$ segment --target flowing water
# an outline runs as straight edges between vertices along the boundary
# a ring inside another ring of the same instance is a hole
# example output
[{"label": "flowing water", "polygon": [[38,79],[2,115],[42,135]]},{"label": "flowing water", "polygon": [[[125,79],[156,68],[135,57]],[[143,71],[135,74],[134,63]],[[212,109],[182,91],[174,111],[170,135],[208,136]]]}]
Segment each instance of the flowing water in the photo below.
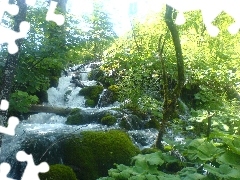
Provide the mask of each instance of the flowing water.
[{"label": "flowing water", "polygon": [[[28,147],[29,153],[34,152],[39,152],[34,159],[36,164],[40,163],[42,157],[46,154],[50,155],[51,159],[49,161],[57,163],[61,163],[62,161],[58,152],[61,147],[58,147],[59,142],[70,134],[77,133],[83,131],[92,130],[92,131],[96,130],[119,129],[118,125],[110,127],[95,123],[96,122],[94,118],[97,118],[97,114],[104,111],[109,110],[114,107],[119,107],[119,103],[115,103],[107,107],[101,108],[97,107],[93,108],[87,108],[84,106],[85,100],[83,96],[79,96],[78,94],[81,87],[75,87],[75,84],[71,83],[72,77],[78,75],[80,78],[80,82],[85,86],[91,86],[96,84],[96,81],[90,81],[87,79],[87,75],[91,70],[91,64],[85,66],[81,65],[75,67],[70,71],[59,79],[59,84],[57,88],[51,87],[48,91],[48,103],[42,105],[49,105],[57,107],[72,108],[80,108],[87,114],[91,114],[91,123],[84,125],[66,125],[65,123],[68,118],[51,113],[41,113],[30,115],[28,119],[22,121],[17,127],[15,136],[4,136],[1,149],[0,163],[3,162],[7,162],[11,164],[12,168],[9,177],[13,177],[19,179],[19,174],[23,172],[26,164],[19,166],[20,163],[16,161],[15,155],[21,149],[23,144],[27,145],[32,143],[34,147]],[[157,130],[151,129],[146,129],[142,130],[127,131],[133,142],[141,149],[151,146],[154,142],[158,133]],[[43,152],[38,150],[39,144],[44,144]],[[68,94],[66,95],[67,90]]]}]

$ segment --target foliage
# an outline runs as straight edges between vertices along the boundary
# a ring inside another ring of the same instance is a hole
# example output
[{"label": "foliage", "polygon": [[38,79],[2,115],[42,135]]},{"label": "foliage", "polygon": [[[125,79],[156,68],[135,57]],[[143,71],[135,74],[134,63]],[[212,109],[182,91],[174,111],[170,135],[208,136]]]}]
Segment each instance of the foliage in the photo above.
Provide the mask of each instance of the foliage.
[{"label": "foliage", "polygon": [[112,24],[108,15],[103,9],[100,4],[97,4],[96,1],[93,5],[93,11],[91,15],[89,16],[84,16],[85,22],[89,25],[88,29],[89,28],[85,35],[86,40],[86,46],[90,54],[89,55],[92,61],[93,60],[102,59],[103,55],[103,53],[106,49],[114,40],[117,36],[113,30],[113,24]]},{"label": "foliage", "polygon": [[126,133],[118,130],[113,130],[109,131],[86,131],[81,133],[80,136],[73,137],[66,140],[63,147],[63,151],[65,155],[63,159],[66,164],[72,166],[76,167],[76,174],[79,179],[87,180],[94,179],[107,175],[107,170],[113,167],[113,163],[119,163],[129,164],[131,159],[135,155],[140,152],[132,143],[132,142]]},{"label": "foliage", "polygon": [[41,172],[39,175],[40,179],[43,180],[51,179],[52,180],[77,180],[76,176],[74,172],[70,167],[60,164],[50,165],[50,170],[46,173],[42,174]]},{"label": "foliage", "polygon": [[27,113],[32,104],[34,104],[38,103],[39,100],[37,96],[33,95],[30,95],[26,92],[21,91],[17,91],[13,93],[12,93],[9,101],[10,103],[10,112],[14,112]]},{"label": "foliage", "polygon": [[132,158],[131,166],[121,164],[117,165],[115,169],[110,169],[108,173],[109,173],[109,177],[101,178],[99,179],[180,179],[238,179],[240,174],[239,173],[240,148],[239,144],[240,140],[240,136],[234,136],[228,135],[221,133],[217,132],[212,135],[211,140],[206,140],[205,138],[190,140],[188,140],[186,144],[177,144],[175,141],[172,145],[169,140],[168,142],[173,146],[173,150],[170,152],[179,151],[180,149],[180,157],[176,157],[175,153],[163,153],[159,151],[149,154],[140,154]]}]

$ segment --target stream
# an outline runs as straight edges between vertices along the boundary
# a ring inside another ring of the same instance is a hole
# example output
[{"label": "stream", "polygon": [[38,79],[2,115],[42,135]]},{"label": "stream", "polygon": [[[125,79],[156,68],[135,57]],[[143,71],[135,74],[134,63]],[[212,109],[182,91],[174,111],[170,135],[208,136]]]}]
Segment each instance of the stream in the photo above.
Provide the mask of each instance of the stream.
[{"label": "stream", "polygon": [[[21,121],[21,122],[17,127],[15,136],[11,136],[5,135],[2,142],[0,161],[0,163],[5,162],[10,163],[12,168],[9,174],[10,178],[20,179],[22,171],[25,169],[26,163],[17,162],[15,157],[17,152],[23,149],[23,143],[26,147],[23,150],[30,151],[26,153],[32,153],[36,164],[42,163],[42,157],[47,154],[49,158],[47,160],[52,163],[63,163],[60,155],[61,148],[58,142],[59,142],[70,134],[78,133],[82,131],[95,131],[113,129],[121,129],[117,124],[109,127],[98,123],[92,118],[91,123],[82,125],[69,125],[65,124],[67,117],[61,116],[51,113],[38,113],[30,115],[27,119]],[[100,112],[113,109],[120,106],[120,103],[116,102],[106,107],[101,107],[97,106],[93,108],[85,108],[85,98],[79,94],[81,87],[77,87],[72,81],[72,76],[79,76],[81,84],[85,86],[91,86],[96,84],[97,82],[88,80],[88,74],[91,70],[94,64],[88,64],[86,65],[81,65],[75,66],[68,70],[67,73],[63,73],[59,80],[58,87],[52,87],[48,89],[48,103],[43,103],[43,105],[50,105],[55,107],[72,108],[80,108],[87,114],[97,114]],[[158,131],[154,129],[144,129],[142,130],[131,130],[127,132],[135,145],[142,149],[150,147],[155,141]],[[70,91],[72,92],[66,96],[66,91]],[[40,149],[39,151],[39,146],[45,146]],[[94,118],[98,118],[95,116],[90,116]]]}]

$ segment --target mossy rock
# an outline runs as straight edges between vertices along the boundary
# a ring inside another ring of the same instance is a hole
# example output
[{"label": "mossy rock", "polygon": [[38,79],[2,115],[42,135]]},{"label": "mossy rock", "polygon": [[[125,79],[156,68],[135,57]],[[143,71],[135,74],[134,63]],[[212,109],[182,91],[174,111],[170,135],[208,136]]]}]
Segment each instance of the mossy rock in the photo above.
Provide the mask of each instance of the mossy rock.
[{"label": "mossy rock", "polygon": [[72,93],[72,90],[67,90],[64,95],[64,102],[68,102],[69,100],[68,96]]},{"label": "mossy rock", "polygon": [[101,124],[109,126],[113,125],[117,122],[117,118],[110,114],[106,114],[105,116],[101,118]]},{"label": "mossy rock", "polygon": [[46,173],[40,173],[39,176],[41,180],[77,180],[77,179],[76,175],[72,169],[72,168],[69,167],[61,164],[50,165],[50,170]]},{"label": "mossy rock", "polygon": [[82,125],[88,123],[87,120],[84,115],[83,111],[77,108],[76,108],[72,110],[67,118],[67,121],[65,123],[69,125]]},{"label": "mossy rock", "polygon": [[139,153],[140,153],[139,149],[134,145],[129,137],[125,132],[117,130],[111,130],[109,131],[86,131],[79,134],[71,138],[65,140],[63,144],[63,152],[64,156],[63,158],[64,164],[71,166],[72,168],[76,170],[75,172],[79,180],[94,180],[100,177],[108,176],[108,170],[114,167],[114,163],[130,165],[131,158]]},{"label": "mossy rock", "polygon": [[119,126],[124,129],[129,130],[136,130],[143,129],[143,120],[141,120],[138,116],[130,114],[131,115],[129,115],[125,117],[121,118]]},{"label": "mossy rock", "polygon": [[92,107],[92,108],[96,106],[96,104],[94,100],[90,99],[86,99],[85,104],[86,107]]},{"label": "mossy rock", "polygon": [[[103,87],[99,85],[94,85],[96,86],[91,86],[82,88],[79,92],[79,95],[85,96],[85,97],[88,101],[91,100],[92,100],[90,104],[91,106],[89,107],[95,107],[97,105],[101,92],[102,94],[103,88]],[[86,104],[85,102],[85,105],[88,105],[88,103]],[[93,103],[94,101],[94,105]]]}]

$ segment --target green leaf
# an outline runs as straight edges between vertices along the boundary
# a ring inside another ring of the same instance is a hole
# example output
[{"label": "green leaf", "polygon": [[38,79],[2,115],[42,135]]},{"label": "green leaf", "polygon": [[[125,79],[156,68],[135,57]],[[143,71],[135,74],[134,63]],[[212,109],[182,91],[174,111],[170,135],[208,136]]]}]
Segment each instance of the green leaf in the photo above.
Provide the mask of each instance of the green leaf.
[{"label": "green leaf", "polygon": [[217,158],[217,162],[222,163],[220,164],[224,164],[231,165],[232,166],[240,169],[240,155],[238,155],[230,151],[228,151],[226,152],[219,157]]},{"label": "green leaf", "polygon": [[151,165],[157,165],[161,166],[164,162],[161,158],[162,153],[159,151],[160,152],[150,153],[152,154],[147,154],[146,157],[147,162]]},{"label": "green leaf", "polygon": [[229,165],[224,164],[219,166],[219,168],[216,168],[210,165],[206,164],[204,165],[204,169],[206,169],[210,173],[220,178],[239,178],[240,176],[240,170],[238,169],[231,168]]},{"label": "green leaf", "polygon": [[198,152],[197,154],[200,159],[205,161],[214,159],[216,155],[221,153],[225,151],[215,147],[212,143],[206,142],[204,143],[198,147]]}]

